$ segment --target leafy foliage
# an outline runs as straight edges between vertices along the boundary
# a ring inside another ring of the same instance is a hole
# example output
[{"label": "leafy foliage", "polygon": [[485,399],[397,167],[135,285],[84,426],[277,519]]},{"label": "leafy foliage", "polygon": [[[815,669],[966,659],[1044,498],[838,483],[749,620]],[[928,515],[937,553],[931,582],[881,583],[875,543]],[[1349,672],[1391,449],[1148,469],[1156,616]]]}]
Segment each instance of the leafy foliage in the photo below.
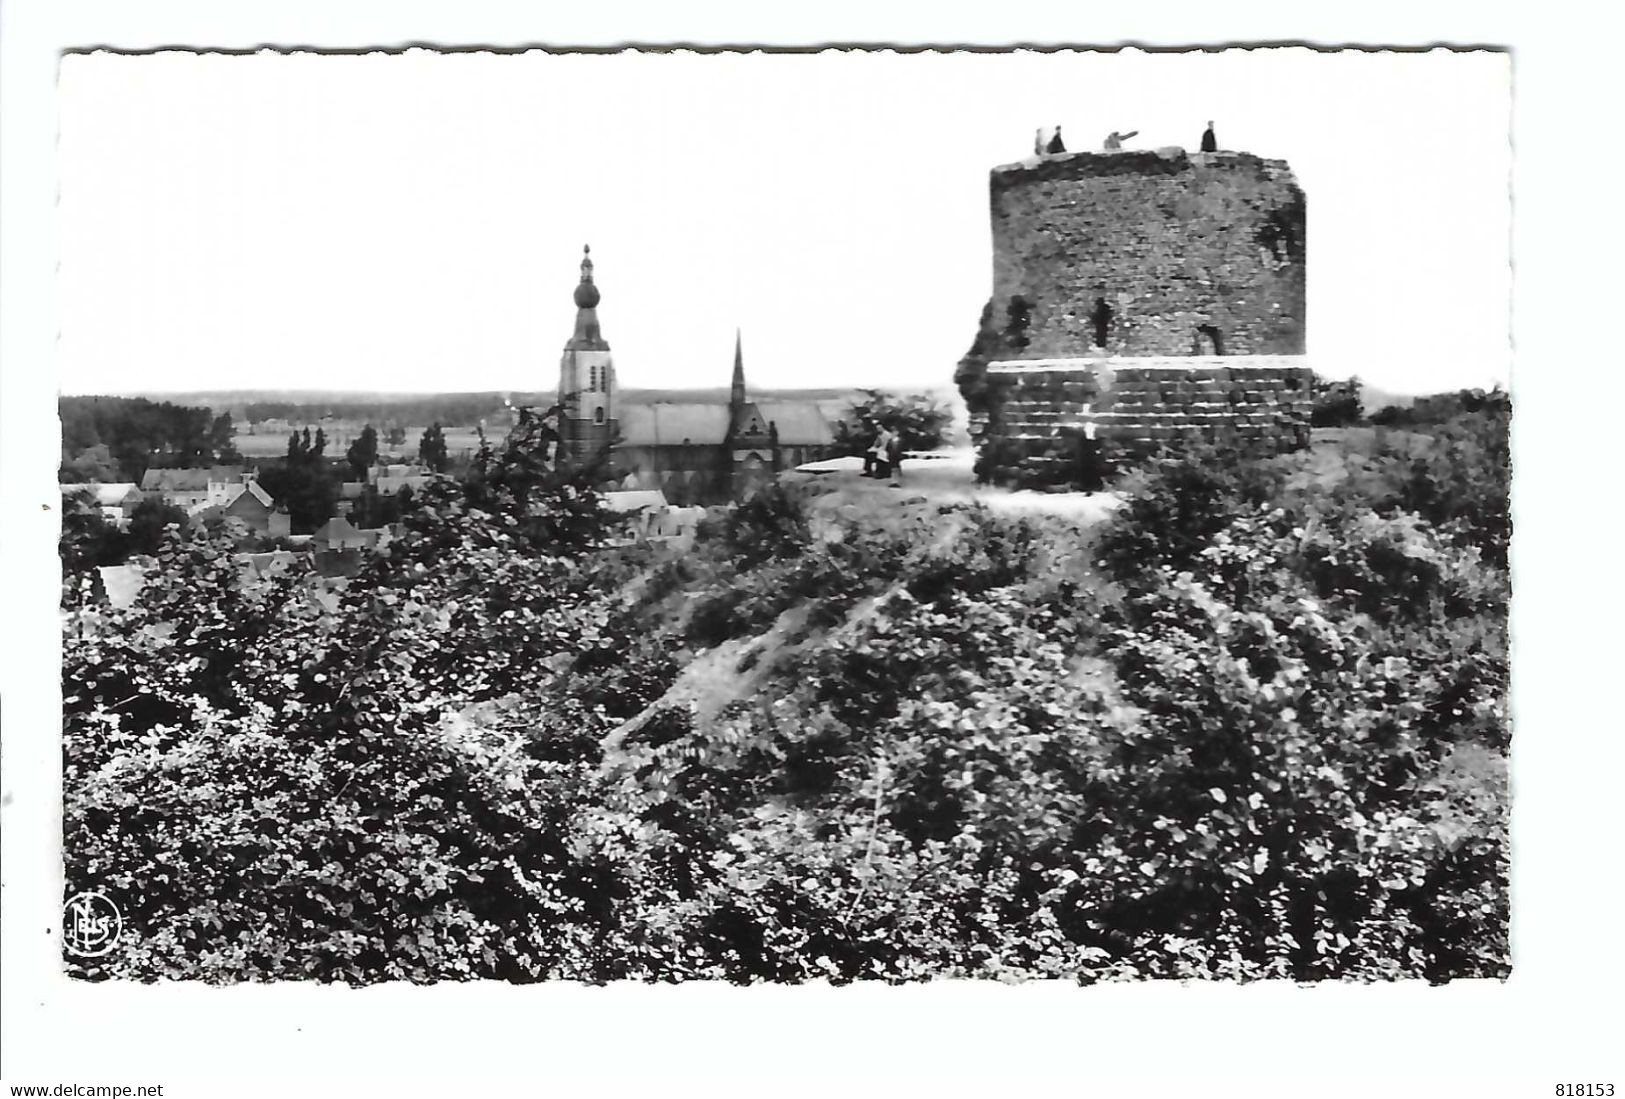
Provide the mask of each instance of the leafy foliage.
[{"label": "leafy foliage", "polygon": [[293,532],[303,534],[312,533],[336,513],[339,477],[325,456],[326,434],[319,426],[313,438],[308,427],[301,432],[291,432],[286,457],[280,463],[272,462],[261,466],[259,478],[261,486],[279,503],[287,507]]},{"label": "leafy foliage", "polygon": [[343,980],[536,979],[914,980],[941,976],[1427,978],[1506,974],[1506,586],[1493,418],[1447,425],[1424,451],[1379,448],[1331,485],[1304,481],[1304,457],[1197,456],[1156,465],[1105,530],[954,505],[884,517],[852,515],[782,483],[703,524],[691,549],[606,548],[609,524],[590,482],[551,467],[551,415],[527,412],[507,446],[485,448],[466,479],[432,483],[403,518],[404,534],[340,583],[298,567],[251,582],[207,531],[164,542],[151,581],[124,611],[75,602],[65,642],[66,888],[108,891],[139,935],[105,958],[72,963],[84,977]]},{"label": "leafy foliage", "polygon": [[347,449],[345,457],[349,465],[355,481],[366,481],[368,472],[378,459],[379,453],[379,444],[377,430],[369,422]]},{"label": "leafy foliage", "polygon": [[449,456],[443,430],[438,420],[424,431],[419,443],[419,460],[428,468],[437,473],[445,473],[449,466]]},{"label": "leafy foliage", "polygon": [[900,396],[875,389],[862,389],[860,399],[851,405],[845,417],[836,423],[837,444],[846,454],[861,454],[871,446],[879,429],[885,427],[900,434],[903,449],[918,451],[933,450],[943,445],[945,431],[952,418],[951,412],[933,397],[921,394]]},{"label": "leafy foliage", "polygon": [[87,450],[98,474],[104,474],[110,461],[119,475],[93,478],[108,481],[140,481],[147,468],[199,467],[236,461],[230,414],[213,415],[209,409],[136,398],[102,397],[61,397],[58,404],[62,427],[63,465],[72,469],[87,462]]},{"label": "leafy foliage", "polygon": [[1311,411],[1311,427],[1341,427],[1358,423],[1362,417],[1361,381],[1357,376],[1344,381],[1335,381],[1315,375],[1314,384],[1314,404]]}]

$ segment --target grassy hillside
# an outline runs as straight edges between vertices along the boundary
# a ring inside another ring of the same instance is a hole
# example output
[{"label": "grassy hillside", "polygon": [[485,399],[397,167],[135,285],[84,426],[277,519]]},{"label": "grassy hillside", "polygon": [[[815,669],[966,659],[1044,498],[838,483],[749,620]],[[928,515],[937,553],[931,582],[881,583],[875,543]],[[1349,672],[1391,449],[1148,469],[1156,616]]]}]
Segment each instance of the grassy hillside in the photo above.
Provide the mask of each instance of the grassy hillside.
[{"label": "grassy hillside", "polygon": [[83,976],[379,979],[910,980],[942,976],[1357,978],[1496,976],[1507,973],[1507,461],[1504,409],[1490,407],[1428,431],[1323,433],[1312,451],[1267,459],[1214,450],[1129,475],[1115,515],[1073,507],[1019,514],[940,495],[924,482],[897,490],[821,478],[782,483],[708,520],[691,548],[588,549],[600,519],[587,496],[525,464],[427,494],[404,536],[324,602],[307,598],[301,575],[238,590],[230,560],[203,539],[174,546],[134,608],[72,617],[65,648],[67,882],[118,890],[127,923],[146,929],[139,950],[80,966]]}]

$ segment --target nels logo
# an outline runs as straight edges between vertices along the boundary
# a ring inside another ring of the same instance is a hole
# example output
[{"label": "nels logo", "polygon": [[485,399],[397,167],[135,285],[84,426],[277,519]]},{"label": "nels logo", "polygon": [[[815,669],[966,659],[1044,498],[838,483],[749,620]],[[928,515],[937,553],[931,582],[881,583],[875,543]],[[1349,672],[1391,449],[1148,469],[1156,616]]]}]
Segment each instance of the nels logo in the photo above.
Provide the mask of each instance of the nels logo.
[{"label": "nels logo", "polygon": [[112,901],[99,892],[89,891],[76,894],[64,905],[63,937],[66,950],[71,954],[81,957],[97,957],[107,954],[118,943],[122,930],[122,915]]}]

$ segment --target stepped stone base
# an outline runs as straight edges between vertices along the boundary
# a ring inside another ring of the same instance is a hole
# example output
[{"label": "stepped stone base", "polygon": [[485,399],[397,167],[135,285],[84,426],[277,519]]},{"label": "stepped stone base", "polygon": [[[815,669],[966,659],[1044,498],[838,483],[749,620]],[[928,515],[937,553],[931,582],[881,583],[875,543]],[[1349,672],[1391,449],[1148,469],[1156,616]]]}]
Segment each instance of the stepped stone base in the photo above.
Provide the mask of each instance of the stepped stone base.
[{"label": "stepped stone base", "polygon": [[1085,421],[1094,420],[1102,453],[1111,461],[1137,460],[1196,441],[1213,441],[1233,436],[1265,448],[1294,449],[1308,444],[1314,377],[1303,355],[1260,356],[1104,357],[1000,361],[989,364],[986,375],[990,390],[988,412],[974,416],[971,424],[985,475],[995,480],[1065,481],[1076,468]]}]

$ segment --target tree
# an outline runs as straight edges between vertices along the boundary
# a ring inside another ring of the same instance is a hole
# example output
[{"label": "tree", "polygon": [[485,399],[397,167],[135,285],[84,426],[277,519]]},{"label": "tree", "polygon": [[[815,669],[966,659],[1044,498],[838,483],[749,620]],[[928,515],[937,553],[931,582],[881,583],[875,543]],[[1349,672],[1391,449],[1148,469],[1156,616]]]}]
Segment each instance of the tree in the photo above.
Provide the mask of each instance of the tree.
[{"label": "tree", "polygon": [[346,451],[346,459],[350,466],[356,481],[367,481],[367,471],[377,462],[379,453],[378,434],[369,422]]},{"label": "tree", "polygon": [[78,491],[62,496],[62,526],[59,548],[65,574],[79,572],[93,567],[120,563],[126,554],[124,536],[115,525],[105,518],[89,491]]},{"label": "tree", "polygon": [[144,499],[134,510],[126,532],[126,556],[133,554],[151,555],[156,553],[163,541],[166,528],[173,525],[184,531],[190,521],[184,510],[155,498]]},{"label": "tree", "polygon": [[222,413],[215,417],[211,424],[209,439],[209,444],[213,451],[215,460],[223,464],[234,464],[241,461],[241,455],[235,447],[235,430],[232,417],[229,413]]},{"label": "tree", "polygon": [[1357,376],[1341,382],[1315,376],[1314,383],[1314,404],[1311,414],[1311,425],[1317,427],[1337,427],[1350,426],[1359,422],[1362,416],[1361,381]]},{"label": "tree", "polygon": [[861,389],[865,399],[852,403],[845,418],[836,424],[837,442],[846,454],[861,454],[872,444],[876,431],[882,426],[900,433],[904,450],[933,450],[943,445],[952,414],[934,398],[925,394],[897,395],[876,389]]},{"label": "tree", "polygon": [[87,449],[105,444],[119,473],[110,480],[139,481],[147,468],[199,467],[237,459],[232,445],[233,431],[229,415],[213,416],[208,408],[184,406],[138,398],[92,397],[65,397],[59,399],[63,454],[77,456]]},{"label": "tree", "polygon": [[404,445],[406,441],[406,433],[405,428],[397,424],[389,427],[387,433],[387,444],[392,447]]},{"label": "tree", "polygon": [[319,427],[313,439],[308,427],[290,434],[287,455],[281,463],[268,465],[261,470],[259,480],[261,485],[274,499],[288,508],[292,528],[297,533],[310,533],[327,521],[335,512],[339,491],[334,474],[321,454],[326,444],[325,434]]},{"label": "tree", "polygon": [[499,449],[492,448],[481,432],[481,445],[460,488],[465,499],[472,508],[513,517],[521,533],[532,546],[552,553],[565,546],[572,549],[599,544],[615,518],[605,510],[602,496],[595,487],[605,478],[608,455],[600,455],[583,467],[561,471],[554,462],[559,436],[557,424],[563,406],[555,405],[544,411],[520,407],[515,426]]},{"label": "tree", "polygon": [[425,466],[436,473],[445,473],[449,465],[449,457],[442,427],[439,422],[435,422],[424,432],[419,445],[419,458]]},{"label": "tree", "polygon": [[104,443],[81,449],[72,460],[65,460],[60,473],[60,480],[64,483],[113,483],[121,480],[121,472],[108,447]]}]

